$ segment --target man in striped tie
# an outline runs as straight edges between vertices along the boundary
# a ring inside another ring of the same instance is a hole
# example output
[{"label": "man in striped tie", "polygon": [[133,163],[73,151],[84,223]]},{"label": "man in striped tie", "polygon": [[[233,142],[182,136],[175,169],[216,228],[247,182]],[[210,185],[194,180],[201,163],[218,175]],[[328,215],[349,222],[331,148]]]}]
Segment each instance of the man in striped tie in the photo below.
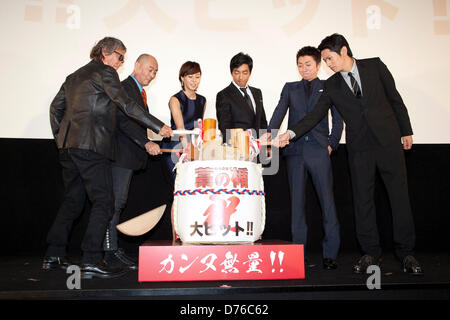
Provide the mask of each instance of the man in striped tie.
[{"label": "man in striped tie", "polygon": [[353,267],[353,273],[365,273],[369,265],[380,265],[382,252],[380,237],[378,231],[374,193],[376,172],[378,171],[386,187],[390,202],[393,220],[392,228],[396,256],[400,260],[403,271],[413,275],[423,275],[423,270],[414,256],[415,238],[415,226],[409,198],[406,166],[403,151],[411,149],[413,141],[413,132],[407,109],[397,88],[392,74],[380,58],[355,59],[347,41],[342,35],[335,33],[323,39],[318,48],[321,52],[322,59],[335,74],[328,78],[324,84],[324,90],[313,110],[296,124],[289,126],[288,131],[276,138],[280,143],[275,140],[276,145],[285,146],[289,140],[299,139],[310,130],[328,113],[328,109],[334,105],[346,124],[346,145],[353,193],[356,233],[363,255]]}]

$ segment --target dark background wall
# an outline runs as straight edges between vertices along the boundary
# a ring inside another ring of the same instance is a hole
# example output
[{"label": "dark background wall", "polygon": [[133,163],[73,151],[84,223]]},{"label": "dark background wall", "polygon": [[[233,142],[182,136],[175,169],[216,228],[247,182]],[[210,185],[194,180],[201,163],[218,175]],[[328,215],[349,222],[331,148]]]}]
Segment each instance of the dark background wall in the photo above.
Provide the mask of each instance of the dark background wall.
[{"label": "dark background wall", "polygon": [[[45,238],[62,200],[63,186],[56,148],[52,139],[8,139],[2,138],[0,142],[1,157],[1,173],[0,196],[1,214],[0,227],[1,255],[30,254],[44,254],[46,246]],[[410,198],[416,225],[416,251],[450,251],[450,241],[448,236],[450,229],[450,144],[420,144],[413,146],[412,150],[405,152],[408,173]],[[127,220],[162,204],[169,203],[169,209],[172,198],[164,178],[159,157],[152,157],[147,169],[137,173],[132,180],[128,205],[121,217],[121,221]],[[264,177],[266,197],[266,225],[262,239],[290,240],[290,201],[285,162],[281,158],[280,169],[277,175]],[[355,251],[359,250],[355,235],[352,198],[346,147],[344,143],[332,157],[335,198],[338,216],[341,226],[341,251]],[[375,191],[378,225],[383,248],[387,251],[393,248],[392,231],[392,222],[389,203],[383,183],[378,176]],[[314,189],[309,180],[307,194],[307,221],[309,229],[307,250],[321,252],[321,241],[323,236],[320,207]],[[151,232],[139,237],[120,236],[120,243],[125,249],[137,252],[138,245],[145,241],[171,239],[170,212],[168,208],[160,222]],[[76,223],[71,235],[70,250],[78,250],[87,221],[90,204],[86,202],[85,211]]]}]

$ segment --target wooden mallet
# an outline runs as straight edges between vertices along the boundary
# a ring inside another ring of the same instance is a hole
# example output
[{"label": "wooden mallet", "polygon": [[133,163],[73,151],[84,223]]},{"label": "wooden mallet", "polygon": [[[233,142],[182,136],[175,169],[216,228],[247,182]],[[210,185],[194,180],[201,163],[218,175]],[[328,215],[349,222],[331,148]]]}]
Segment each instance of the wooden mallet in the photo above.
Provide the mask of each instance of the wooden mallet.
[{"label": "wooden mallet", "polygon": [[117,230],[129,236],[139,236],[144,234],[150,231],[160,220],[166,208],[166,204],[159,207],[151,210],[138,216],[128,220],[116,226]]}]

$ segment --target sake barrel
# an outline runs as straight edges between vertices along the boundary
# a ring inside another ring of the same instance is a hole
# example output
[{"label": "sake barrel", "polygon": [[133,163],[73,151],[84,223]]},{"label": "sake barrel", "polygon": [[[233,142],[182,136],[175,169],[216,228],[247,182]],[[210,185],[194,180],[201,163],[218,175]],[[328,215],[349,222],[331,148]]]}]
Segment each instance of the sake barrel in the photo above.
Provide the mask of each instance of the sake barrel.
[{"label": "sake barrel", "polygon": [[249,161],[229,160],[211,160],[207,161],[196,161],[177,164],[174,197],[174,225],[175,231],[183,243],[212,244],[228,244],[251,243],[260,239],[265,227],[265,196],[261,165]]}]

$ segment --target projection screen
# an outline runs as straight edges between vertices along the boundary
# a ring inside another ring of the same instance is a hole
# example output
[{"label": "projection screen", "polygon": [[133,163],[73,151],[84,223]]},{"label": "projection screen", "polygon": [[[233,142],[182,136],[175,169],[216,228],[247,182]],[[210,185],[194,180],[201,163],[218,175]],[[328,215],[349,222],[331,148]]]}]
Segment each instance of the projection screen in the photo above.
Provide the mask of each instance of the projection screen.
[{"label": "projection screen", "polygon": [[[207,98],[206,117],[216,118],[215,103],[216,94],[231,82],[229,63],[232,56],[241,51],[250,55],[255,62],[249,84],[262,90],[266,115],[269,120],[278,102],[283,85],[287,82],[300,80],[295,61],[296,52],[305,45],[317,46],[324,37],[336,32],[345,35],[356,58],[380,57],[391,71],[409,112],[414,132],[414,143],[450,143],[449,71],[450,31],[450,9],[448,0],[188,0],[21,0],[0,1],[0,17],[2,46],[0,53],[3,71],[1,79],[0,138],[52,138],[49,122],[49,105],[67,75],[89,62],[89,52],[96,41],[106,36],[113,36],[122,40],[127,47],[126,61],[118,72],[122,80],[132,72],[135,60],[142,53],[150,53],[157,58],[159,65],[158,75],[146,89],[151,113],[167,123],[171,120],[168,105],[169,98],[180,90],[178,75],[180,65],[189,60],[199,62],[202,69],[202,79],[198,92]],[[319,78],[326,79],[333,72],[322,62]]]}]

